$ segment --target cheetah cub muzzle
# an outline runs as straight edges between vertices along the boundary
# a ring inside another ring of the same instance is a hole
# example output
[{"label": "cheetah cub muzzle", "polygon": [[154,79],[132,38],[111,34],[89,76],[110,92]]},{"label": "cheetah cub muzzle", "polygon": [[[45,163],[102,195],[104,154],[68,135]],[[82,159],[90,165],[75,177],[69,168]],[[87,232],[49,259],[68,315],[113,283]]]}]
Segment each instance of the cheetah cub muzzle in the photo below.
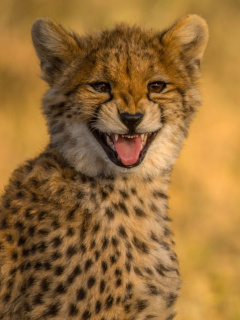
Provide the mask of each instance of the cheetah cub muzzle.
[{"label": "cheetah cub muzzle", "polygon": [[11,320],[75,319],[80,320],[172,320],[175,314],[174,307],[180,288],[178,264],[170,229],[170,220],[167,214],[167,191],[172,167],[178,155],[192,118],[200,103],[200,97],[196,86],[200,73],[200,64],[207,42],[208,34],[206,22],[197,15],[189,15],[178,21],[170,28],[161,33],[121,24],[110,30],[84,36],[69,32],[49,18],[38,19],[32,26],[33,43],[40,61],[43,79],[48,83],[49,88],[43,99],[43,110],[49,130],[50,142],[43,153],[19,167],[13,174],[0,202],[0,319]]}]

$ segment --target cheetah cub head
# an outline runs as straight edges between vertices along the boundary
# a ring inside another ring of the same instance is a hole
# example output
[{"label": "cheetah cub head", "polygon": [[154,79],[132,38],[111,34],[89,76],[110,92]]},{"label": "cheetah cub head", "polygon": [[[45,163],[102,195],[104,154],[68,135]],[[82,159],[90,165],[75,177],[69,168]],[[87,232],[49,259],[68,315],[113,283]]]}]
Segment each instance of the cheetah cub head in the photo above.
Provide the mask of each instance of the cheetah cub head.
[{"label": "cheetah cub head", "polygon": [[77,170],[93,176],[99,174],[116,174],[125,172],[152,175],[158,175],[164,170],[169,170],[177,157],[192,117],[200,102],[196,84],[199,74],[200,62],[207,43],[208,33],[205,21],[197,15],[189,15],[176,23],[169,29],[159,33],[123,24],[117,26],[113,29],[85,36],[79,36],[74,33],[68,32],[49,18],[42,18],[35,21],[32,30],[33,43],[41,63],[43,78],[50,86],[43,100],[43,110],[47,119],[52,145],[59,149],[68,162]]}]

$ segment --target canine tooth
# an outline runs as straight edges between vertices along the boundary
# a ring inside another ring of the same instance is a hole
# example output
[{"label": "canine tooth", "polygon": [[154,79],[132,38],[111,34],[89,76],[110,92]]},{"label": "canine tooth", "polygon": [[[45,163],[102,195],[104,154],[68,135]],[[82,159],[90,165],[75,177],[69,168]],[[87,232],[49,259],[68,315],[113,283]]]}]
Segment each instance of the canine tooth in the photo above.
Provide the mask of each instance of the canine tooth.
[{"label": "canine tooth", "polygon": [[115,134],[115,141],[117,141],[119,137],[119,135],[117,134]]},{"label": "canine tooth", "polygon": [[111,141],[108,135],[107,134],[106,139],[108,144],[111,144]]},{"label": "canine tooth", "polygon": [[141,139],[143,142],[145,138],[145,134],[141,134]]}]

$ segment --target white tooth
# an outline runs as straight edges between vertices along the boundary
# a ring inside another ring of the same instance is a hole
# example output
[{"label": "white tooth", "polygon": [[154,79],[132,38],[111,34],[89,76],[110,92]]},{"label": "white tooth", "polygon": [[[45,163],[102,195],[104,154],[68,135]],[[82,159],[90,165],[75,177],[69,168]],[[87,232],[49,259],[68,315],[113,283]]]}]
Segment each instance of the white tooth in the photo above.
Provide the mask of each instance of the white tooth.
[{"label": "white tooth", "polygon": [[146,134],[141,134],[141,140],[144,141],[145,135]]},{"label": "white tooth", "polygon": [[115,134],[115,141],[117,141],[119,136],[118,134]]},{"label": "white tooth", "polygon": [[107,143],[110,144],[111,144],[111,141],[108,135],[107,135],[106,139],[107,137]]}]

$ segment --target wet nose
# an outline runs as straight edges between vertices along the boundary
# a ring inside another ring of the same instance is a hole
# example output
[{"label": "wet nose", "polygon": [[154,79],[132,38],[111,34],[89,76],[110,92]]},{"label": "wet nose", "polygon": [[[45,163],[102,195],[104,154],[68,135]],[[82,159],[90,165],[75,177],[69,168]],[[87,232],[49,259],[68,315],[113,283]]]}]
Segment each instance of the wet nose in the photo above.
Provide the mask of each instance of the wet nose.
[{"label": "wet nose", "polygon": [[126,112],[124,113],[120,113],[120,117],[122,121],[127,127],[130,131],[130,132],[134,132],[139,123],[142,121],[143,115],[142,113],[138,113],[132,114]]}]

